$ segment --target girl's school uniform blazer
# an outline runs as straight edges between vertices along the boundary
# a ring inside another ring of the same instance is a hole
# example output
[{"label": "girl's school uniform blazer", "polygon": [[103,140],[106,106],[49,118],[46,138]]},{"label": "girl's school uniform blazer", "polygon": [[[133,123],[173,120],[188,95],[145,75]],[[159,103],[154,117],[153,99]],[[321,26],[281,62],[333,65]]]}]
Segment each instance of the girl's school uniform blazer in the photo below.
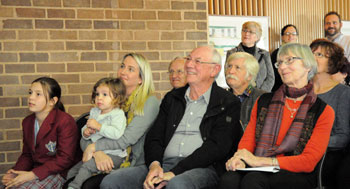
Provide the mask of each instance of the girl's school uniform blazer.
[{"label": "girl's school uniform blazer", "polygon": [[15,170],[32,171],[41,180],[50,175],[60,174],[61,176],[65,177],[70,167],[76,162],[75,157],[75,153],[79,133],[75,121],[72,116],[56,108],[51,111],[42,124],[38,132],[36,139],[36,144],[34,144],[35,137],[34,132],[35,114],[31,114],[24,119],[22,123],[23,129],[23,149],[22,153],[13,169]]}]

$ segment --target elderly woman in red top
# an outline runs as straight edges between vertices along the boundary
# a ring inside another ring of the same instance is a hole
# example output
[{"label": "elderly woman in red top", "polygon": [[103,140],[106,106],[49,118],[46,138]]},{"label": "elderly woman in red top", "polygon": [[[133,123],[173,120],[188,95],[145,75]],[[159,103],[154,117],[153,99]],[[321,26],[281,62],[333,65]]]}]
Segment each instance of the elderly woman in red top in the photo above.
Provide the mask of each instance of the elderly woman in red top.
[{"label": "elderly woman in red top", "polygon": [[[332,108],[316,96],[313,90],[313,83],[309,82],[317,71],[317,64],[313,55],[309,47],[305,45],[293,43],[289,43],[281,47],[278,53],[278,62],[275,64],[284,84],[275,92],[262,95],[255,104],[252,111],[250,121],[239,144],[238,150],[231,159],[227,161],[226,166],[227,172],[222,177],[220,183],[220,188],[312,188],[317,186],[317,181],[315,168],[325,152],[327,147],[334,118],[334,112]],[[262,167],[265,166],[278,166],[281,170],[277,173],[236,171],[238,168],[255,167]]]}]

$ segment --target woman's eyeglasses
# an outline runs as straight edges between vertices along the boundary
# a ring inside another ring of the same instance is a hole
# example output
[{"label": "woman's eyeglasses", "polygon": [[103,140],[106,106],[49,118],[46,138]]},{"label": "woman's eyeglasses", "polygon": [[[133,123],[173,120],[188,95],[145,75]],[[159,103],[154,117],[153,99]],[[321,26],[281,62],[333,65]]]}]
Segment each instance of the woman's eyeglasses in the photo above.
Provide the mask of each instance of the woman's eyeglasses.
[{"label": "woman's eyeglasses", "polygon": [[242,29],[243,34],[244,33],[248,33],[252,35],[252,34],[256,34],[256,32],[246,29]]},{"label": "woman's eyeglasses", "polygon": [[274,65],[276,66],[274,67],[278,69],[281,65],[283,63],[288,66],[288,65],[292,65],[290,64],[294,63],[295,60],[302,60],[302,58],[300,57],[290,57],[285,60],[286,61],[278,60]]}]

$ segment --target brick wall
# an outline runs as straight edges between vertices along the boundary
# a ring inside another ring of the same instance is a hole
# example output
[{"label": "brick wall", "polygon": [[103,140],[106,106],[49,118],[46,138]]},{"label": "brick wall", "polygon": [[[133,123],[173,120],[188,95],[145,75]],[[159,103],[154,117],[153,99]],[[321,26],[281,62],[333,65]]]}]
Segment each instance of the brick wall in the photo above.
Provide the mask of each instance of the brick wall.
[{"label": "brick wall", "polygon": [[116,76],[116,71],[123,55],[128,52],[136,52],[141,53],[147,57],[151,64],[155,86],[159,98],[170,89],[167,71],[168,63],[176,56],[185,56],[190,50],[199,45],[207,42],[207,0],[186,1],[174,0],[1,0],[0,5],[0,176],[16,162],[22,147],[21,122],[25,116],[29,114],[26,97],[30,83],[36,78],[42,76],[49,76],[58,80],[63,90],[63,101],[68,112],[75,117],[91,108],[90,95],[93,84],[100,78],[110,76]]}]

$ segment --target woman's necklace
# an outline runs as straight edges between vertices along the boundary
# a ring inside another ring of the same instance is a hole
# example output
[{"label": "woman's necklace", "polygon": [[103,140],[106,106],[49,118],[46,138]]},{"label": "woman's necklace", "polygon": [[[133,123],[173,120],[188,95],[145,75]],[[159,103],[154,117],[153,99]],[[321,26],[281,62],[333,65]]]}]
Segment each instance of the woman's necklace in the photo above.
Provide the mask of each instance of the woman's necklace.
[{"label": "woman's necklace", "polygon": [[288,103],[288,101],[285,101],[286,106],[287,108],[291,113],[290,119],[291,118],[293,118],[295,113],[296,113],[298,109],[296,108],[292,109],[292,107],[291,109]]}]

